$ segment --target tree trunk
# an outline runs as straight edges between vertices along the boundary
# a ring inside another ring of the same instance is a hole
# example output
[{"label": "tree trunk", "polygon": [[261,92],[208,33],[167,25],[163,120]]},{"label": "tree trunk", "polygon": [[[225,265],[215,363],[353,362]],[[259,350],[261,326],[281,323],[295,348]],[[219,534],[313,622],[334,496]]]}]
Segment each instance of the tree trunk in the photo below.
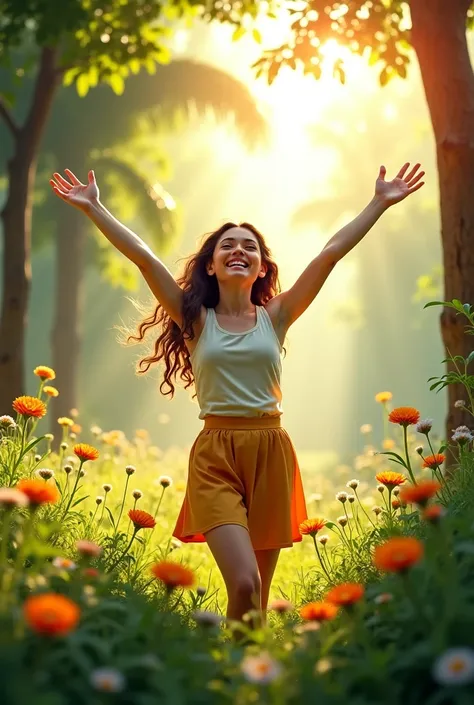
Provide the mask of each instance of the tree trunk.
[{"label": "tree trunk", "polygon": [[8,190],[6,202],[2,214],[4,236],[2,305],[0,317],[0,411],[5,414],[10,408],[14,398],[24,393],[24,348],[31,275],[31,222],[32,196],[36,171],[37,156],[41,140],[49,115],[58,79],[55,67],[55,49],[44,48],[42,52],[32,100],[27,118],[14,137],[14,153],[8,164]]},{"label": "tree trunk", "polygon": [[58,416],[70,416],[70,409],[78,407],[77,392],[78,371],[82,338],[83,280],[84,247],[85,241],[83,216],[73,208],[62,207],[59,219],[56,240],[56,278],[55,317],[51,339],[53,366],[56,372],[60,394],[55,403],[55,416],[52,420],[52,432],[57,433],[57,424],[56,420]]},{"label": "tree trunk", "polygon": [[[411,0],[413,44],[417,54],[436,142],[441,216],[441,229],[444,260],[444,274],[445,300],[459,299],[464,303],[474,304],[474,76],[469,56],[466,35],[466,16],[471,0],[432,0],[429,4],[424,0]],[[465,333],[465,319],[446,307],[441,314],[441,328],[443,341],[447,354],[467,356],[473,347],[473,338]],[[448,415],[446,421],[446,439],[450,440],[453,429],[462,424],[472,425],[472,417],[461,408],[455,408],[454,403],[458,398],[467,401],[462,385],[448,385]]]}]

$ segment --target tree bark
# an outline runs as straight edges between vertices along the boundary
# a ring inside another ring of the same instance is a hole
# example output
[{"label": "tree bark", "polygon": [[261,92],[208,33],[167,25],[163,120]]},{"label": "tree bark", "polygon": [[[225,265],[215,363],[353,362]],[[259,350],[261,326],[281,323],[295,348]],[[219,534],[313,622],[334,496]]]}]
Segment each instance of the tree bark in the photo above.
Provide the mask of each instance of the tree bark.
[{"label": "tree bark", "polygon": [[[417,54],[435,137],[438,169],[442,243],[444,260],[444,296],[447,301],[457,298],[464,303],[474,304],[474,75],[469,57],[466,34],[466,16],[471,0],[430,0],[411,0],[412,30],[413,45]],[[465,319],[450,308],[444,308],[440,318],[443,342],[448,354],[467,357],[473,346],[473,338],[465,333]],[[446,439],[450,440],[453,429],[462,424],[472,425],[472,417],[461,408],[454,408],[456,399],[467,399],[462,385],[448,385],[448,413],[446,421]],[[454,368],[448,364],[449,372]]]},{"label": "tree bark", "polygon": [[6,202],[1,214],[4,233],[2,306],[0,316],[0,413],[7,413],[15,397],[24,393],[24,347],[31,276],[31,222],[32,196],[39,148],[51,108],[58,80],[55,64],[56,50],[45,47],[42,51],[32,99],[27,118],[14,136],[14,153],[8,163],[8,190]]},{"label": "tree bark", "polygon": [[52,425],[51,432],[57,433],[57,416],[70,416],[70,409],[78,407],[77,390],[77,381],[79,377],[79,365],[82,336],[82,318],[84,291],[83,286],[83,273],[85,237],[83,216],[73,208],[63,206],[59,219],[56,238],[56,279],[55,316],[51,339],[53,366],[56,372],[60,395],[55,401],[55,416],[51,421]]}]

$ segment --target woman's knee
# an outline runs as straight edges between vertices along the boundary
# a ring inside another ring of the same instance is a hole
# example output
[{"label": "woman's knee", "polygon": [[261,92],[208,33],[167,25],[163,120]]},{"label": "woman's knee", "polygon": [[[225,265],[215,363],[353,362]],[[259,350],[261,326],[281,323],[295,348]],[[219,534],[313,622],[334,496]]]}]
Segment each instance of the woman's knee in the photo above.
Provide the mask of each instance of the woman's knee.
[{"label": "woman's knee", "polygon": [[261,580],[258,572],[244,572],[238,574],[230,586],[230,592],[232,596],[240,601],[246,601],[251,602],[255,598],[258,603],[261,593]]}]

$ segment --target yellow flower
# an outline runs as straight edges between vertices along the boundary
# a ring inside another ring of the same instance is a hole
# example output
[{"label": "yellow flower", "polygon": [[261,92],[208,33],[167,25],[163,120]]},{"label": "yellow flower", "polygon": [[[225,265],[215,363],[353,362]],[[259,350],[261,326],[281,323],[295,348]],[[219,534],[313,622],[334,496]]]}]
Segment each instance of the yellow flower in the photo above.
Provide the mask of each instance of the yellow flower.
[{"label": "yellow flower", "polygon": [[57,420],[58,424],[64,428],[65,427],[71,427],[74,425],[74,421],[71,418],[67,417],[59,417]]},{"label": "yellow flower", "polygon": [[51,368],[47,366],[37,366],[33,371],[35,375],[39,377],[43,380],[51,380],[55,379],[56,375],[55,371]]},{"label": "yellow flower", "polygon": [[56,388],[52,386],[46,385],[43,389],[43,390],[47,396],[56,398],[59,394],[59,392]]},{"label": "yellow flower", "polygon": [[391,392],[387,391],[383,391],[385,392],[380,392],[375,395],[375,401],[379,403],[385,403],[391,400],[393,396]]},{"label": "yellow flower", "polygon": [[396,445],[394,440],[392,439],[384,439],[382,443],[382,446],[384,450],[392,450],[395,446]]}]

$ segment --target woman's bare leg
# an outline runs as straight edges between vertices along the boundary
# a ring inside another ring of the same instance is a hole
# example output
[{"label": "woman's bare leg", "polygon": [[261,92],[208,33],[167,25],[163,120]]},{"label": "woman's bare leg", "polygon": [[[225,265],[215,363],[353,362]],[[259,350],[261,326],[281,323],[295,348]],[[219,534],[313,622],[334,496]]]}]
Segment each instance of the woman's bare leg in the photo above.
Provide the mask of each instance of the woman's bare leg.
[{"label": "woman's bare leg", "polygon": [[261,581],[261,603],[262,617],[264,624],[266,621],[266,613],[271,585],[274,574],[280,553],[280,549],[268,549],[264,550],[256,550],[255,555],[259,570]]},{"label": "woman's bare leg", "polygon": [[220,571],[226,586],[228,598],[227,617],[232,620],[241,621],[244,614],[251,610],[261,610],[261,583],[258,565],[247,529],[243,526],[232,524],[226,524],[212,529],[204,535]]}]

